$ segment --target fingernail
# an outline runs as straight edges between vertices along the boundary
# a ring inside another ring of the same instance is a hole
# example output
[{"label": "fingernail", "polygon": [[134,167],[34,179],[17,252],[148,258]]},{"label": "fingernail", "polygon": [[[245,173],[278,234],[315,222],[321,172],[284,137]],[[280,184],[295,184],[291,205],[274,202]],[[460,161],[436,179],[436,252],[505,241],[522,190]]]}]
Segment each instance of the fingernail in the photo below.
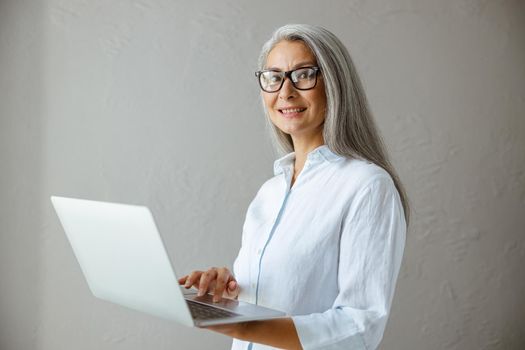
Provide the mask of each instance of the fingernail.
[{"label": "fingernail", "polygon": [[205,294],[203,290],[199,290],[198,292],[198,296],[203,296]]},{"label": "fingernail", "polygon": [[219,302],[219,298],[215,296],[213,298],[213,302]]},{"label": "fingernail", "polygon": [[190,280],[187,280],[185,283],[185,287],[187,287],[191,286]]}]

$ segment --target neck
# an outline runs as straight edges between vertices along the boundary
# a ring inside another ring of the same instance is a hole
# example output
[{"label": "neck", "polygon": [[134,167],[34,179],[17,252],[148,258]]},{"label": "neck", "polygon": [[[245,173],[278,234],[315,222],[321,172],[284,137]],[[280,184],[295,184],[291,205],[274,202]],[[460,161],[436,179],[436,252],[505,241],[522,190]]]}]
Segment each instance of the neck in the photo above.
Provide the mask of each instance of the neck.
[{"label": "neck", "polygon": [[292,137],[294,148],[295,157],[294,172],[294,180],[303,169],[308,153],[320,146],[324,144],[324,140],[321,133],[316,136],[317,137],[307,139],[295,138]]}]

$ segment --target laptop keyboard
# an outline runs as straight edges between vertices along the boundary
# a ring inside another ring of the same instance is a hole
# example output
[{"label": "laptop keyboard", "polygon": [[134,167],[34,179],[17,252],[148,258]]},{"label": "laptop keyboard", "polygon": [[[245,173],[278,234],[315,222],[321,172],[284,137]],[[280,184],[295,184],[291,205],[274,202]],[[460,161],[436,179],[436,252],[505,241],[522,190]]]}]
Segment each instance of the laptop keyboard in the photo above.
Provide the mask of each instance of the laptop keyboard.
[{"label": "laptop keyboard", "polygon": [[215,319],[226,318],[236,316],[240,316],[237,314],[232,312],[202,304],[188,300],[186,300],[193,318],[203,320]]}]

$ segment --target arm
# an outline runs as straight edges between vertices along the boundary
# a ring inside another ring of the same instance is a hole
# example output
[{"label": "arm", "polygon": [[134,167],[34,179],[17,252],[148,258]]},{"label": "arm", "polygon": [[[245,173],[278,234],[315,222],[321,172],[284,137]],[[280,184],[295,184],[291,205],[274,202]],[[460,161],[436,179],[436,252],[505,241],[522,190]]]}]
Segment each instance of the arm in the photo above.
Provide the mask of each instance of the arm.
[{"label": "arm", "polygon": [[278,319],[261,321],[255,321],[235,324],[206,327],[206,328],[225,335],[242,340],[271,346],[284,349],[302,349],[295,326],[291,318]]},{"label": "arm", "polygon": [[339,246],[338,279],[338,294],[333,303],[331,308],[321,313],[292,316],[302,346],[307,349],[376,349],[381,340],[389,314],[396,281],[402,259],[406,228],[401,202],[392,180],[385,176],[377,176],[369,181],[368,185],[359,191],[356,195],[342,221]]}]

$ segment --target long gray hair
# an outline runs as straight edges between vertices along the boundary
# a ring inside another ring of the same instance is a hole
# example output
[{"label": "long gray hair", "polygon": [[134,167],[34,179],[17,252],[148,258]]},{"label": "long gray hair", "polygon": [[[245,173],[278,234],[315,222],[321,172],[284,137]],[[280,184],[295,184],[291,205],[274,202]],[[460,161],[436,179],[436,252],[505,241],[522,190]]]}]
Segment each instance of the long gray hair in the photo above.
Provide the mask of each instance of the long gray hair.
[{"label": "long gray hair", "polygon": [[[367,160],[381,167],[390,174],[399,193],[403,207],[407,226],[409,221],[409,204],[406,192],[394,168],[390,162],[383,142],[377,129],[373,118],[359,77],[347,49],[335,35],[323,27],[303,24],[290,24],[277,29],[263,47],[258,62],[259,70],[264,69],[268,55],[274,46],[281,41],[303,41],[310,49],[316,58],[324,80],[327,103],[327,107],[323,130],[324,141],[331,151],[342,156]],[[273,141],[277,148],[286,153],[294,151],[292,139],[290,135],[283,132],[272,123],[264,102],[263,106],[269,124]]]}]

